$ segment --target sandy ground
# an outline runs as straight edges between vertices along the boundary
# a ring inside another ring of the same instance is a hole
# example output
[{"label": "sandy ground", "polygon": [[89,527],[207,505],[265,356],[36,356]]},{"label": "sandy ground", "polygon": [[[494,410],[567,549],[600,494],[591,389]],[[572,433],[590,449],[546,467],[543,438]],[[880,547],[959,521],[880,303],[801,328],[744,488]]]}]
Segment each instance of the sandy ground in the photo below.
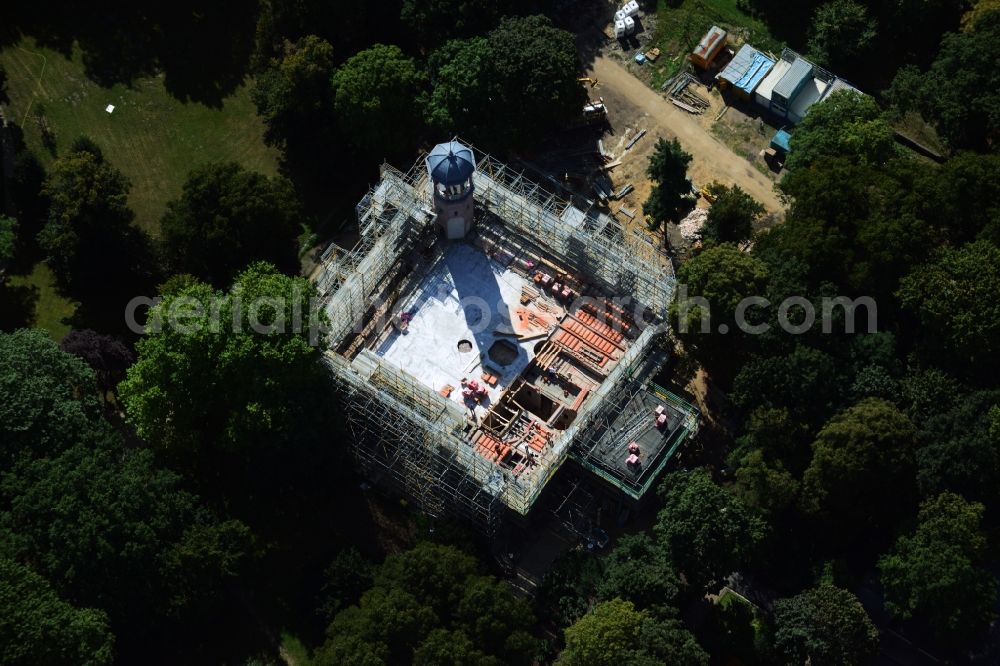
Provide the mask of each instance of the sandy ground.
[{"label": "sandy ground", "polygon": [[[649,182],[642,176],[657,138],[678,138],[685,150],[694,157],[688,174],[698,187],[716,180],[724,184],[737,184],[765,206],[769,212],[778,213],[783,209],[773,188],[774,182],[708,132],[703,124],[703,116],[695,117],[675,107],[665,98],[649,88],[612,57],[598,55],[587,74],[600,82],[591,95],[599,94],[608,106],[610,122],[615,129],[615,137],[605,137],[605,147],[622,159],[622,165],[611,173],[617,187],[626,182],[633,182],[636,192],[625,200],[629,209],[648,196]],[[648,133],[626,153],[621,152],[628,137],[645,128]]]}]

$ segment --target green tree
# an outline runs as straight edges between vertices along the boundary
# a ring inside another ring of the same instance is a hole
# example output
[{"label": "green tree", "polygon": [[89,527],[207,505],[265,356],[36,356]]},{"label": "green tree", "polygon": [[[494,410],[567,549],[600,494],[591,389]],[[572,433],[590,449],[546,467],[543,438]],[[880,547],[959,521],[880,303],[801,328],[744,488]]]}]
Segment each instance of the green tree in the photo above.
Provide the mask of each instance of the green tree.
[{"label": "green tree", "polygon": [[703,234],[705,238],[720,243],[737,243],[751,239],[754,226],[766,212],[765,208],[737,185],[726,186],[715,183],[708,187],[716,197],[715,202],[710,206]]},{"label": "green tree", "polygon": [[848,666],[865,663],[878,652],[878,631],[855,595],[848,591],[827,583],[789,598],[777,601],[774,610],[774,646],[791,663],[801,664],[808,663],[818,666]]},{"label": "green tree", "polygon": [[963,32],[970,32],[974,31],[979,20],[984,16],[992,12],[1000,10],[1000,0],[973,0],[970,7],[962,17],[961,23]]},{"label": "green tree", "polygon": [[260,553],[255,536],[245,524],[237,520],[213,521],[205,511],[199,511],[192,522],[163,556],[162,574],[170,583],[168,602],[164,606],[170,613],[204,619],[226,613],[227,609],[224,603],[229,586],[251,573]]},{"label": "green tree", "polygon": [[808,43],[809,55],[822,65],[836,69],[847,67],[858,64],[861,58],[866,55],[873,45],[876,37],[876,21],[869,16],[865,6],[853,0],[833,0],[816,8],[813,13]]},{"label": "green tree", "polygon": [[944,235],[955,246],[981,238],[989,240],[1000,246],[1000,154],[984,154],[969,152],[960,152],[938,168],[928,170],[918,185],[921,195],[933,211],[928,213],[939,221]]},{"label": "green tree", "polygon": [[762,520],[751,512],[741,500],[715,483],[706,469],[701,468],[688,472],[673,472],[665,478],[658,491],[664,504],[658,515],[654,529],[659,542],[685,578],[692,593],[700,597],[702,593],[711,589],[731,573],[747,564],[765,535],[766,527]]},{"label": "green tree", "polygon": [[333,90],[331,81],[334,71],[334,48],[326,41],[314,35],[308,35],[295,44],[289,44],[280,58],[273,59],[268,67],[256,77],[251,94],[259,115],[268,127],[266,137],[269,143],[285,146],[286,150],[302,150],[307,143],[316,142],[328,147],[327,127],[333,115]]},{"label": "green tree", "polygon": [[[745,409],[771,408],[788,411],[772,426],[779,426],[783,432],[802,434],[803,426],[818,427],[841,405],[844,393],[841,374],[836,360],[831,355],[817,349],[799,344],[786,355],[756,358],[744,365],[734,380],[731,396],[734,402]],[[786,447],[788,454],[780,455],[796,468],[799,448]]]},{"label": "green tree", "polygon": [[320,592],[318,614],[329,623],[340,610],[357,602],[362,593],[372,585],[374,572],[372,565],[352,546],[338,553],[324,571],[324,580]]},{"label": "green tree", "polygon": [[676,138],[669,142],[661,137],[657,141],[647,169],[647,174],[654,184],[649,197],[643,204],[643,213],[649,217],[651,229],[657,229],[666,221],[677,222],[691,192],[691,182],[687,175],[687,170],[692,159],[691,155],[684,151]]},{"label": "green tree", "polygon": [[358,603],[341,610],[327,629],[327,641],[317,652],[315,662],[321,666],[328,664],[424,663],[531,664],[538,647],[528,632],[533,622],[531,611],[524,601],[515,599],[507,586],[491,577],[478,574],[474,558],[452,547],[423,542],[408,551],[388,557],[375,575],[373,586],[362,595]]},{"label": "green tree", "polygon": [[156,272],[151,243],[147,235],[131,224],[134,215],[126,205],[130,181],[119,171],[90,151],[67,154],[57,159],[52,166],[42,191],[50,202],[48,219],[37,239],[55,276],[57,287],[66,295],[83,303],[89,320],[108,330],[121,329],[124,303],[151,285]]},{"label": "green tree", "polygon": [[466,580],[466,585],[454,614],[454,626],[468,636],[477,647],[489,654],[503,657],[504,663],[527,666],[533,663],[539,650],[539,643],[529,632],[530,628],[525,618],[532,618],[531,607],[522,599],[516,598],[511,592],[507,583],[488,576],[472,576]]},{"label": "green tree", "polygon": [[[900,152],[895,142],[893,129],[873,98],[851,90],[834,92],[829,98],[811,108],[809,113],[796,128],[791,139],[791,150],[785,164],[790,169],[805,168],[815,164],[820,157],[841,157],[863,166],[881,166]],[[848,0],[847,4],[856,4]]]},{"label": "green tree", "polygon": [[395,557],[387,558],[376,576],[376,587],[395,588],[407,591],[426,604],[441,618],[450,617],[459,603],[466,589],[466,581],[476,570],[477,564],[475,558],[455,548],[428,543],[422,544]]},{"label": "green tree", "polygon": [[973,31],[965,33],[949,33],[944,36],[936,58],[928,70],[922,73],[914,66],[905,67],[898,72],[887,96],[902,109],[918,111],[935,124],[939,132],[953,148],[995,149],[1000,123],[1000,72],[990,65],[1000,57],[1000,11],[992,11],[978,18]]},{"label": "green tree", "polygon": [[462,632],[439,628],[432,631],[420,644],[414,651],[412,662],[414,666],[499,666],[503,663],[498,657],[487,655],[476,648],[472,640]]},{"label": "green tree", "polygon": [[431,89],[425,109],[425,118],[428,126],[443,135],[461,134],[476,143],[486,146],[503,145],[509,138],[502,123],[505,116],[506,98],[498,84],[494,66],[495,59],[490,42],[486,37],[474,37],[467,39],[449,41],[431,53],[428,59]]},{"label": "green tree", "polygon": [[958,370],[978,376],[993,377],[1000,366],[1000,248],[984,239],[958,248],[942,248],[929,263],[917,267],[902,280],[898,295],[902,305],[917,316],[923,342],[929,353],[950,359]]},{"label": "green tree", "polygon": [[680,287],[677,296],[670,309],[670,316],[682,341],[694,350],[700,362],[724,382],[735,372],[749,344],[747,337],[737,324],[743,321],[752,324],[759,323],[764,314],[751,301],[745,301],[749,306],[742,312],[743,320],[737,320],[738,308],[745,299],[764,295],[768,277],[768,266],[752,255],[741,251],[734,244],[724,243],[705,250],[682,265],[678,273]]},{"label": "green tree", "polygon": [[14,257],[16,235],[17,229],[17,220],[6,216],[0,215],[0,270],[9,261]]},{"label": "green tree", "polygon": [[689,302],[679,300],[673,307],[680,333],[701,329],[704,318],[711,317],[711,325],[717,327],[719,322],[732,323],[737,307],[746,297],[762,294],[768,275],[767,266],[752,255],[741,251],[733,244],[722,244],[704,251],[684,264],[678,273],[681,284],[686,286]]},{"label": "green tree", "polygon": [[806,512],[819,517],[839,543],[850,543],[852,539],[872,530],[888,526],[914,497],[916,433],[910,420],[889,402],[877,399],[867,399],[833,417],[815,437],[812,460],[803,477],[801,503]]},{"label": "green tree", "polygon": [[923,496],[932,496],[946,490],[958,493],[971,500],[982,502],[989,508],[1000,505],[1000,433],[995,432],[993,417],[1000,402],[1000,390],[966,392],[956,391],[957,400],[951,406],[946,400],[918,412],[914,422],[919,424],[918,429],[920,444],[916,457],[918,469],[917,476],[919,488]]},{"label": "green tree", "polygon": [[69,153],[55,162],[42,192],[50,199],[49,219],[38,240],[47,254],[47,260],[55,275],[60,287],[68,293],[76,294],[92,287],[97,277],[89,272],[101,267],[93,265],[102,257],[103,247],[106,243],[119,240],[113,236],[122,236],[129,227],[134,215],[127,205],[129,181],[122,173],[90,152]]},{"label": "green tree", "polygon": [[131,424],[172,466],[186,471],[208,497],[225,500],[229,510],[275,527],[284,522],[275,518],[264,520],[269,511],[291,511],[290,502],[309,502],[329,492],[329,478],[339,475],[334,464],[340,451],[333,445],[339,425],[328,372],[321,363],[323,314],[315,310],[315,288],[306,279],[286,277],[267,264],[257,263],[241,273],[228,293],[215,292],[207,285],[190,280],[177,280],[150,314],[149,334],[137,343],[137,358],[118,390]]},{"label": "green tree", "polygon": [[984,508],[981,504],[968,502],[958,495],[945,492],[921,504],[915,532],[900,537],[891,551],[880,559],[879,566],[887,607],[894,616],[901,619],[916,617],[926,620],[932,632],[942,641],[957,644],[979,634],[994,617],[993,605],[997,592],[997,580],[981,567],[987,542],[980,528]]},{"label": "green tree", "polygon": [[623,664],[649,665],[667,663],[682,666],[708,664],[708,657],[687,630],[674,619],[660,620],[646,611],[637,611],[631,602],[615,599],[598,604],[564,632],[566,646],[555,662],[558,666],[615,666]]},{"label": "green tree", "polygon": [[[807,169],[791,170],[781,182],[781,190],[791,201],[784,223],[755,238],[754,252],[778,273],[788,261],[802,270],[801,281],[811,294],[829,290],[831,285],[840,289],[837,295],[870,296],[880,305],[878,324],[884,327],[891,313],[883,304],[891,304],[900,278],[925,259],[941,241],[935,229],[940,226],[936,209],[928,207],[927,193],[920,187],[932,174],[933,168],[916,160],[894,159],[880,167],[862,164],[857,158],[821,156]],[[866,311],[862,309],[857,314],[865,317]],[[801,291],[784,295],[802,295]]]},{"label": "green tree", "polygon": [[44,664],[78,664],[84,666],[98,666],[113,663],[114,637],[109,629],[106,615],[101,611],[89,608],[76,608],[60,598],[46,580],[27,567],[4,557],[0,557],[0,662],[13,666]]},{"label": "green tree", "polygon": [[773,513],[786,509],[794,503],[799,489],[799,483],[780,460],[769,462],[761,449],[755,449],[749,451],[737,460],[733,491],[749,506],[768,513]]},{"label": "green tree", "polygon": [[553,129],[562,126],[569,120],[579,117],[585,94],[576,79],[579,64],[573,34],[555,27],[547,17],[540,15],[522,17],[506,17],[487,37],[492,55],[495,80],[499,95],[491,101],[496,107],[494,127],[507,139],[506,146],[524,146],[532,143]]},{"label": "green tree", "polygon": [[551,617],[558,626],[563,627],[573,623],[586,613],[597,590],[604,578],[602,561],[584,550],[571,550],[555,560],[544,574],[536,596],[536,604],[539,609],[539,615]]},{"label": "green tree", "polygon": [[90,153],[99,161],[103,161],[104,157],[103,152],[99,145],[90,137],[86,135],[81,135],[74,140],[70,147],[70,153]]},{"label": "green tree", "polygon": [[103,428],[102,410],[94,374],[81,359],[63,352],[42,330],[22,329],[9,334],[0,333],[0,471],[7,469],[15,460],[24,456],[44,457],[57,454],[77,441],[84,441]]},{"label": "green tree", "polygon": [[679,594],[680,582],[674,570],[674,566],[664,548],[658,546],[648,534],[636,534],[621,537],[604,562],[604,574],[597,588],[597,595],[600,600],[622,599],[632,602],[640,609],[675,603]]},{"label": "green tree", "polygon": [[[119,438],[109,433],[95,442],[76,445],[51,458],[21,459],[0,480],[0,493],[6,505],[0,513],[0,550],[20,561],[32,562],[60,593],[74,604],[99,607],[110,615],[114,627],[138,628],[142,623],[179,617],[193,609],[190,603],[168,603],[183,582],[168,574],[167,559],[189,526],[207,518],[199,514],[197,498],[179,488],[179,476],[155,468],[149,450],[126,452]],[[209,573],[201,576],[191,595],[210,595],[203,583],[221,575],[219,557],[208,560]],[[196,576],[196,572],[188,569],[184,576]],[[216,553],[229,556],[228,550]],[[199,563],[204,572],[206,561]]]},{"label": "green tree", "polygon": [[237,273],[256,260],[268,261],[287,273],[297,273],[298,266],[296,237],[299,232],[299,207],[290,183],[280,178],[268,178],[258,173],[247,171],[237,163],[217,163],[199,167],[188,175],[180,197],[168,203],[161,224],[162,242],[167,263],[174,272],[190,274],[217,287],[227,286]]},{"label": "green tree", "polygon": [[400,19],[403,25],[411,31],[422,46],[432,46],[450,38],[463,37],[484,33],[496,21],[498,14],[498,3],[488,0],[403,0],[400,12]]},{"label": "green tree", "polygon": [[397,46],[376,44],[369,48],[357,53],[342,64],[333,75],[334,108],[344,139],[358,150],[384,157],[399,155],[415,144],[421,116],[418,99],[424,83],[424,77],[413,59],[405,55]]}]

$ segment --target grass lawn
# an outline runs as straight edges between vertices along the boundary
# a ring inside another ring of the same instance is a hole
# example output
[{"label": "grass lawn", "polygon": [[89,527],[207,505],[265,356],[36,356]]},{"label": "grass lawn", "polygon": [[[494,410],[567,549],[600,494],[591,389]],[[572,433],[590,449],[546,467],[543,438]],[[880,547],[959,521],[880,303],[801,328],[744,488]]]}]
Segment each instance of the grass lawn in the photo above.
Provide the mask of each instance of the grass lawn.
[{"label": "grass lawn", "polygon": [[287,632],[282,632],[280,649],[281,655],[285,661],[290,666],[309,666],[311,660],[308,649],[299,638]]},{"label": "grass lawn", "polygon": [[650,45],[659,47],[664,55],[662,62],[654,71],[652,85],[656,89],[666,80],[676,74],[687,60],[688,55],[712,25],[717,25],[730,33],[728,41],[749,42],[761,50],[779,53],[783,44],[772,37],[764,23],[746,14],[737,7],[737,0],[684,0],[675,7],[671,7],[666,0],[659,0],[655,31]]},{"label": "grass lawn", "polygon": [[[34,119],[39,103],[55,136],[57,151],[66,150],[75,138],[86,133],[103,149],[106,158],[132,180],[129,204],[135,212],[137,224],[155,236],[165,203],[179,194],[188,171],[208,161],[236,161],[250,169],[269,175],[276,173],[279,153],[263,143],[264,126],[257,116],[247,88],[241,87],[217,108],[178,100],[166,93],[161,76],[136,80],[130,88],[121,84],[105,89],[86,77],[78,50],[70,60],[57,52],[37,47],[29,37],[0,51],[0,61],[8,72],[9,117],[23,127],[28,145],[44,163],[53,160],[53,155],[43,146],[41,129]],[[116,107],[111,115],[104,110],[109,103]]]},{"label": "grass lawn", "polygon": [[27,288],[33,290],[37,296],[34,306],[34,317],[31,323],[35,327],[47,330],[51,337],[58,341],[62,339],[69,331],[71,327],[63,321],[72,316],[76,307],[74,303],[63,298],[56,292],[53,275],[44,262],[38,262],[30,274],[22,276],[11,276],[8,281],[13,288]]}]

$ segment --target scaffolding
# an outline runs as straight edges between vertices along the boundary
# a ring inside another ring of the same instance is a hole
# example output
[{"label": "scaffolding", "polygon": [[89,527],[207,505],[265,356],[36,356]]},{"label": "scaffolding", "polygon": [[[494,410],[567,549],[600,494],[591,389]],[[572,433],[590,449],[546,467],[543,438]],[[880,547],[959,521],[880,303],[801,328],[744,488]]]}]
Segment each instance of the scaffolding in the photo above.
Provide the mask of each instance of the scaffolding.
[{"label": "scaffolding", "polygon": [[[699,410],[664,388],[647,379],[624,384],[602,404],[602,408],[594,413],[584,434],[574,446],[571,456],[587,470],[619,489],[637,502],[645,495],[684,442],[697,432],[700,418]],[[662,437],[661,445],[643,468],[626,472],[618,465],[610,463],[606,452],[620,450],[629,443],[640,439],[643,433],[652,434],[654,439]],[[661,434],[653,424],[651,401],[662,405],[669,413],[674,422],[666,433]],[[655,368],[657,361],[654,353],[651,367]]]},{"label": "scaffolding", "polygon": [[[468,421],[461,407],[367,349],[364,340],[379,327],[376,321],[427,267],[420,264],[436,238],[430,186],[421,157],[406,174],[383,164],[380,182],[357,203],[360,239],[350,251],[333,244],[325,252],[314,278],[329,320],[327,363],[342,396],[358,464],[375,481],[386,480],[432,517],[460,514],[492,536],[505,509],[526,516],[541,492],[592,423],[608,410],[606,402],[655,370],[665,359],[662,353],[651,354],[662,329],[659,325],[646,326],[583,407],[568,430],[556,433],[547,449],[525,470],[504,469],[477,453],[473,442],[478,427]],[[479,212],[514,242],[533,246],[590,284],[612,295],[633,298],[656,323],[664,319],[675,286],[670,260],[653,245],[626,234],[614,219],[592,209],[582,210],[550,193],[491,157],[476,151],[478,169],[472,178]]]}]

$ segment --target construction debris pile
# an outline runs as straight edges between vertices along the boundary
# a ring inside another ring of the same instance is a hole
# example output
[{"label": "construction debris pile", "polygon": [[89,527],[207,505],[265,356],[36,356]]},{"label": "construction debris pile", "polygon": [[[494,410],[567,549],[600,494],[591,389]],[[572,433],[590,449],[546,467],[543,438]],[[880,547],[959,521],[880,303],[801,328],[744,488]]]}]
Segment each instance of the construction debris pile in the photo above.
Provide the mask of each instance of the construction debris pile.
[{"label": "construction debris pile", "polygon": [[695,76],[687,72],[682,72],[665,83],[663,87],[674,105],[692,114],[701,114],[710,106],[710,102],[696,92],[690,84],[698,85],[700,83]]},{"label": "construction debris pile", "polygon": [[703,208],[694,208],[687,216],[680,221],[678,225],[680,234],[686,241],[693,242],[701,240],[702,236],[701,231],[707,220],[708,214],[708,210]]}]

